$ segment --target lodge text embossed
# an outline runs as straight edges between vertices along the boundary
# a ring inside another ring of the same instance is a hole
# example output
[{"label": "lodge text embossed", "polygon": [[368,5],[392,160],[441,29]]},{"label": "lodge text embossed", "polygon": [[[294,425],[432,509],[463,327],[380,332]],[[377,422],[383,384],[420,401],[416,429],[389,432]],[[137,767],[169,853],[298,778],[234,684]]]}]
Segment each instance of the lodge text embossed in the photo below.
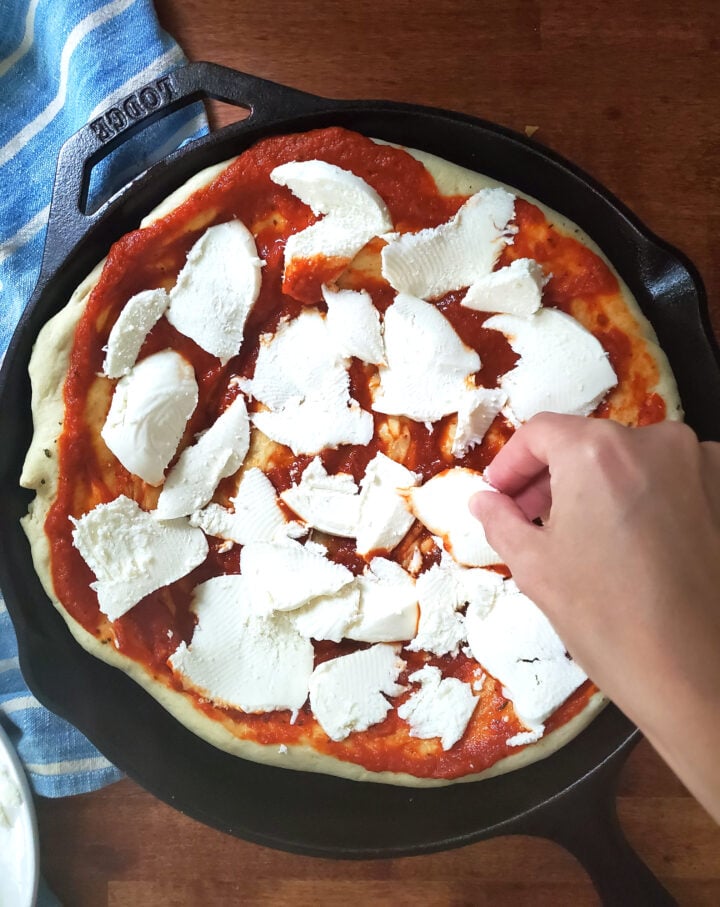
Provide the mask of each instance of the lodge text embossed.
[{"label": "lodge text embossed", "polygon": [[124,130],[134,122],[138,120],[169,102],[176,94],[170,77],[163,77],[143,87],[129,95],[89,124],[96,138],[102,143],[106,142]]}]

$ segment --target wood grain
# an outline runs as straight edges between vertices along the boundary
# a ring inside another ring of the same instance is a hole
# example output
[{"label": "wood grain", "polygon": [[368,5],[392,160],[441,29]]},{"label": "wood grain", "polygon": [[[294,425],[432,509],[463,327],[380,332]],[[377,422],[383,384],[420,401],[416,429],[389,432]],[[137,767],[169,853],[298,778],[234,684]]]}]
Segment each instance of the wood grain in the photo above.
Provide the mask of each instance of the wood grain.
[{"label": "wood grain", "polygon": [[[445,0],[441,3],[367,0],[363,3],[225,0],[157,0],[159,19],[194,60],[207,59],[329,97],[376,97],[441,106],[486,118],[517,130],[538,125],[534,139],[574,161],[615,193],[656,233],[685,252],[699,269],[707,287],[712,323],[720,335],[720,117],[720,50],[714,1],[690,0],[681,5],[656,0],[589,2],[525,0]],[[226,836],[183,816],[127,781],[90,795],[38,804],[44,869],[49,884],[66,905],[179,907],[225,905],[414,905],[594,905],[599,902],[585,873],[571,855],[549,841],[520,837],[499,838],[441,854],[384,861],[334,862],[275,852]],[[622,775],[617,809],[629,841],[683,906],[720,904],[720,831],[645,742],[632,753]],[[213,121],[219,126],[238,117],[236,109],[214,104]]]},{"label": "wood grain", "polygon": [[[437,4],[372,0],[359,5],[340,2],[313,3],[279,0],[272,7],[230,0],[161,0],[156,4],[162,24],[181,42],[191,60],[207,59],[308,91],[335,98],[382,98],[446,107],[479,116],[522,132],[528,124],[541,127],[532,138],[569,158],[609,188],[657,234],[689,255],[705,279],[715,331],[720,333],[720,257],[715,252],[720,191],[720,43],[712,0],[692,0],[679,10],[674,4],[653,0],[570,3],[563,0],[544,4],[533,0],[454,0]],[[220,126],[237,118],[235,109],[216,106],[214,120]]]},{"label": "wood grain", "polygon": [[[599,902],[587,877],[573,857],[550,841],[519,836],[494,839],[455,850],[421,857],[354,862],[318,859],[277,852],[226,836],[174,811],[131,782],[124,781],[102,791],[59,801],[40,800],[39,815],[43,848],[43,865],[47,880],[64,902],[79,907],[107,904],[113,907],[184,907],[225,905],[231,903],[301,907],[322,904],[344,907],[351,900],[364,905],[494,905],[503,904],[562,905],[595,905]],[[645,741],[630,756],[622,777],[618,806],[623,827],[633,846],[682,904],[715,905],[720,894],[720,829],[694,801]]]}]

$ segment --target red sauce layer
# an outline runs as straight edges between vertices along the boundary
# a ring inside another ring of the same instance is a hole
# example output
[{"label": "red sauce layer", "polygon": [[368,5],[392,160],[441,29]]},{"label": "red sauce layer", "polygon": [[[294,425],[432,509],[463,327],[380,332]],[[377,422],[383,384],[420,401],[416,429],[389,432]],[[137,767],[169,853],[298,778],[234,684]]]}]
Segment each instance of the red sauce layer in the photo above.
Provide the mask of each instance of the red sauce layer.
[{"label": "red sauce layer", "polygon": [[[191,246],[208,227],[237,217],[255,234],[258,253],[265,261],[261,294],[249,317],[242,352],[224,366],[161,319],[147,339],[140,357],[172,346],[193,364],[199,387],[199,402],[180,447],[215,419],[238,392],[231,378],[252,376],[260,334],[274,329],[282,317],[297,315],[304,303],[321,304],[320,284],[339,277],[346,285],[367,288],[381,312],[392,302],[392,292],[379,278],[343,270],[336,260],[317,259],[283,278],[283,247],[288,236],[316,220],[307,207],[268,176],[281,163],[319,158],[351,171],[369,183],[385,201],[397,230],[414,231],[443,223],[457,211],[464,197],[442,197],[426,169],[407,153],[338,128],[301,134],[266,139],[242,154],[217,179],[153,225],[128,234],[114,244],[76,332],[64,391],[65,421],[59,443],[60,474],[57,497],[46,520],[55,589],[65,608],[84,628],[105,638],[112,635],[119,651],[144,665],[158,681],[179,689],[166,661],[181,640],[190,641],[195,623],[190,607],[193,586],[217,574],[239,572],[239,547],[224,552],[218,540],[211,539],[208,559],[188,576],[146,597],[108,631],[90,584],[95,578],[72,544],[70,519],[125,493],[150,510],[159,492],[125,471],[98,436],[109,405],[111,383],[99,376],[109,331],[126,301],[140,290],[172,286]],[[264,743],[301,742],[374,771],[409,772],[420,777],[454,778],[485,769],[513,751],[504,741],[523,729],[497,683],[488,677],[464,740],[445,753],[437,740],[417,741],[392,709],[383,722],[338,744],[328,740],[306,706],[292,722],[288,712],[252,715],[216,707],[192,693],[196,706],[220,722],[234,721],[237,734]],[[626,333],[602,321],[606,299],[619,296],[618,282],[605,262],[576,239],[559,233],[536,206],[519,199],[516,204],[517,236],[502,254],[498,267],[517,257],[534,257],[553,275],[545,290],[545,302],[584,318],[608,351],[622,384],[635,381],[637,423],[659,421],[664,415],[664,401],[652,391],[652,374],[643,382],[631,370],[636,350]],[[426,478],[454,464],[483,470],[513,430],[499,417],[483,443],[460,461],[448,457],[441,446],[448,418],[431,428],[402,419],[407,445],[406,464]],[[451,293],[436,303],[466,344],[478,350],[483,365],[476,382],[492,388],[518,359],[501,333],[484,329],[485,315],[461,307],[462,293]],[[345,446],[322,454],[330,472],[347,471],[360,479],[367,463],[386,444],[377,438],[367,447]],[[279,448],[267,473],[279,491],[297,480],[309,459]],[[548,730],[563,724],[580,711],[596,688],[587,682],[548,721]],[[352,395],[369,409],[371,369],[355,361],[350,369]],[[477,665],[461,654],[456,658],[429,659],[447,674],[474,681]],[[330,540],[330,556],[358,573],[364,564],[348,540]],[[358,647],[317,643],[317,662]],[[422,666],[425,656],[403,652],[408,674]],[[232,480],[224,481],[217,496],[222,502],[235,489]]]}]

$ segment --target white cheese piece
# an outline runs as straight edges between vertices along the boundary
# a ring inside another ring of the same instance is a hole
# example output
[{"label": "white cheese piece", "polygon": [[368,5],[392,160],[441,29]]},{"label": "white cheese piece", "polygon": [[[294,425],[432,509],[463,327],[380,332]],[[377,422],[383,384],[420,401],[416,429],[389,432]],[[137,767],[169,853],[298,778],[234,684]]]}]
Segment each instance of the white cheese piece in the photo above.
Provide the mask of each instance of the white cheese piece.
[{"label": "white cheese piece", "polygon": [[306,524],[322,531],[343,537],[355,537],[359,520],[360,508],[359,489],[351,475],[344,473],[329,475],[324,468],[320,458],[316,457],[306,467],[299,482],[280,494],[282,499]]},{"label": "white cheese piece", "polygon": [[321,543],[308,538],[304,543],[305,550],[320,556],[325,557],[328,553],[327,547]]},{"label": "white cheese piece", "polygon": [[347,374],[347,359],[339,351],[327,328],[326,319],[317,308],[307,307],[295,318],[282,320],[275,333],[262,335],[253,376],[250,381],[239,379],[240,386],[248,393],[273,411],[278,411],[294,400],[303,400],[319,393],[318,384],[339,382],[343,385],[350,383]]},{"label": "white cheese piece", "polygon": [[148,594],[181,578],[203,562],[208,552],[207,540],[201,530],[190,527],[185,519],[161,522],[142,510],[136,502],[123,495],[106,504],[100,504],[78,519],[70,518],[75,527],[72,533],[73,543],[97,578],[90,586],[97,593],[100,610],[112,621],[117,620]]},{"label": "white cheese piece", "polygon": [[515,197],[502,188],[486,188],[473,195],[458,211],[452,219],[438,227],[400,235],[398,239],[391,239],[381,252],[382,275],[396,290],[425,299],[432,299],[470,285],[491,272],[504,245],[511,239],[512,231],[508,224],[514,216]]},{"label": "white cheese piece", "polygon": [[434,476],[419,488],[411,488],[407,494],[407,499],[414,514],[430,531],[442,538],[444,547],[459,564],[470,567],[483,567],[502,563],[501,559],[487,541],[482,524],[469,511],[469,499],[478,491],[495,491],[478,472],[462,467],[456,467],[444,471]]},{"label": "white cheese piece", "polygon": [[521,317],[529,317],[542,306],[542,291],[547,279],[541,265],[533,259],[521,258],[515,260],[509,265],[484,276],[471,285],[461,303],[462,306],[478,311],[512,314]]},{"label": "white cheese piece", "polygon": [[300,709],[307,698],[309,679],[313,669],[314,654],[312,644],[298,633],[285,614],[257,615],[248,604],[250,594],[244,577],[237,575],[223,575],[211,579],[195,587],[192,606],[198,621],[189,644],[182,642],[169,659],[172,668],[203,696],[219,706],[238,708],[247,713]]},{"label": "white cheese piece", "polygon": [[169,349],[150,355],[135,365],[127,375],[118,381],[101,435],[107,446],[127,470],[149,484],[157,486],[163,482],[165,469],[175,453],[189,418],[197,405],[198,389],[193,368],[179,353]]},{"label": "white cheese piece", "polygon": [[135,363],[141,348],[148,334],[167,308],[169,298],[163,288],[143,291],[130,298],[126,303],[111,330],[108,339],[103,367],[104,374],[111,378],[119,378],[128,373]]},{"label": "white cheese piece", "polygon": [[350,639],[375,643],[400,641],[410,639],[414,636],[417,628],[418,614],[417,596],[414,579],[398,564],[385,558],[377,557],[372,559],[364,574],[356,579],[360,592],[360,608],[358,618],[347,628],[346,635]]},{"label": "white cheese piece", "polygon": [[508,404],[507,404],[502,408],[501,412],[506,421],[515,429],[519,428],[522,423],[516,416]]},{"label": "white cheese piece", "polygon": [[252,416],[253,424],[269,438],[290,448],[294,454],[315,454],[326,448],[334,449],[344,444],[365,445],[371,440],[373,429],[372,415],[361,408],[355,400],[348,401],[347,393],[335,394],[331,392],[337,388],[329,388],[330,394],[324,399],[320,399],[318,394],[301,402],[291,402],[280,412],[259,411]]},{"label": "white cheese piece", "polygon": [[228,544],[226,550],[232,548],[232,543],[240,542],[234,536],[243,532],[243,521],[235,518],[235,513],[217,504],[212,503],[203,509],[195,512],[188,517],[189,521],[192,526],[202,529],[206,535],[226,540]]},{"label": "white cheese piece", "polygon": [[452,447],[452,454],[456,457],[462,457],[475,446],[481,443],[492,423],[507,401],[507,394],[501,389],[490,389],[482,387],[475,387],[465,392],[459,399],[457,420]]},{"label": "white cheese piece", "polygon": [[260,292],[262,260],[258,258],[254,238],[248,229],[237,219],[208,228],[193,246],[170,294],[170,304],[166,314],[168,320],[174,327],[224,363],[239,352],[243,339],[246,319]]},{"label": "white cheese piece", "polygon": [[391,551],[401,541],[412,525],[414,518],[399,490],[419,484],[419,476],[383,454],[379,452],[368,465],[360,485],[359,519],[356,540],[356,551],[363,556],[376,551]]},{"label": "white cheese piece", "polygon": [[254,605],[261,613],[272,610],[287,611],[297,608],[315,598],[335,593],[353,581],[353,574],[344,566],[331,561],[311,548],[304,547],[298,542],[288,540],[282,543],[266,542],[252,542],[244,546],[241,556],[241,572],[246,577]]},{"label": "white cheese piece", "polygon": [[337,643],[346,637],[348,628],[358,617],[360,605],[360,588],[356,581],[345,586],[336,593],[313,599],[307,604],[288,612],[296,628],[303,636],[318,640],[330,640]]},{"label": "white cheese piece", "polygon": [[253,424],[272,440],[290,447],[295,454],[315,454],[328,447],[334,448],[342,444],[368,444],[373,434],[373,416],[364,410],[350,396],[350,384],[347,368],[350,361],[340,354],[328,331],[325,318],[318,310],[306,308],[294,320],[282,322],[275,334],[262,336],[253,379],[238,382],[246,392],[269,408],[252,416]]},{"label": "white cheese piece", "polygon": [[470,568],[459,566],[449,556],[447,561],[453,565],[457,586],[457,593],[458,608],[473,604],[478,613],[484,613],[490,610],[497,595],[503,589],[503,579],[502,575],[493,570],[480,567]]},{"label": "white cheese piece", "polygon": [[530,730],[519,732],[506,740],[506,744],[511,747],[527,745],[538,741],[544,735],[544,725],[538,725],[538,726]]},{"label": "white cheese piece", "polygon": [[322,291],[327,307],[327,324],[330,334],[342,355],[349,357],[354,357],[371,364],[385,364],[385,358],[380,315],[367,291],[356,291],[344,289],[334,291],[323,285]]},{"label": "white cheese piece", "polygon": [[517,715],[530,731],[542,732],[542,724],[586,679],[586,675],[566,653],[565,647],[545,616],[533,602],[518,590],[514,581],[505,581],[489,612],[485,612],[471,604],[466,615],[466,627],[468,640],[473,656],[483,668],[503,685],[504,693],[512,702]]},{"label": "white cheese piece", "polygon": [[276,167],[269,176],[276,183],[288,188],[321,219],[303,230],[288,237],[285,249],[285,267],[287,276],[295,260],[321,257],[349,262],[372,238],[392,229],[392,221],[386,206],[381,197],[367,182],[349,171],[320,160],[312,160],[301,162],[290,162]]},{"label": "white cheese piece", "polygon": [[415,547],[408,565],[408,570],[415,578],[419,574],[423,566],[423,558],[419,547]]},{"label": "white cheese piece", "polygon": [[169,519],[187,515],[203,507],[211,499],[220,480],[233,474],[240,468],[248,451],[250,435],[247,408],[243,397],[239,395],[205,432],[197,439],[196,443],[186,448],[167,477],[157,503],[156,516],[162,519]]},{"label": "white cheese piece", "polygon": [[315,717],[327,735],[334,741],[344,740],[351,732],[363,731],[383,720],[392,706],[384,696],[398,696],[404,689],[396,682],[406,663],[398,657],[395,646],[383,643],[379,643],[367,649],[326,661],[317,666],[310,677],[310,704]]},{"label": "white cheese piece", "polygon": [[465,683],[456,678],[442,678],[440,668],[427,665],[409,676],[409,681],[422,684],[420,689],[412,694],[398,709],[399,717],[407,721],[410,727],[410,736],[423,739],[440,738],[443,751],[451,749],[464,734],[477,703],[470,684]]},{"label": "white cheese piece", "polygon": [[221,538],[244,545],[253,542],[281,542],[285,537],[297,538],[307,532],[305,527],[294,521],[288,521],[279,506],[274,486],[264,473],[256,466],[244,472],[236,494],[231,500],[234,510],[229,510],[216,504],[210,504],[205,508],[192,514],[190,518],[191,525],[198,526],[208,535]]},{"label": "white cheese piece", "polygon": [[546,411],[587,416],[595,409],[609,390],[617,384],[617,377],[602,346],[594,336],[572,317],[556,309],[543,308],[530,318],[521,318],[511,315],[495,315],[484,322],[484,328],[501,331],[507,338],[514,351],[521,357],[513,369],[501,378],[501,387],[507,393],[510,407],[519,421],[525,422],[537,413]]},{"label": "white cheese piece", "polygon": [[439,656],[448,655],[456,656],[466,638],[464,616],[460,611],[472,602],[479,608],[489,609],[503,582],[500,574],[481,568],[464,568],[457,564],[444,551],[440,562],[418,576],[416,586],[420,610],[420,616],[417,633],[406,647],[410,651],[426,651]]},{"label": "white cheese piece", "polygon": [[403,415],[420,422],[433,422],[458,409],[459,401],[471,385],[470,375],[480,369],[481,361],[477,353],[463,343],[448,320],[435,306],[420,299],[399,293],[394,302],[387,310],[384,317],[384,335],[387,365],[379,368],[380,385],[374,393],[373,409],[378,412],[394,415]]}]

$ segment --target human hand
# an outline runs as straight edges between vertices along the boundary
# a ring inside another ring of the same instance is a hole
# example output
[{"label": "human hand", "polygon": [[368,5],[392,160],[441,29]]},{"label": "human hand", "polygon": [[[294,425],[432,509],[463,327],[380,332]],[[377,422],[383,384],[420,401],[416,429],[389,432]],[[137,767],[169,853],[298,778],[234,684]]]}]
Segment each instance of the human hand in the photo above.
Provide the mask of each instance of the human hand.
[{"label": "human hand", "polygon": [[[541,413],[518,430],[487,469],[485,477],[501,494],[477,494],[470,503],[471,510],[483,523],[489,541],[509,567],[519,587],[546,613],[570,651],[595,682],[636,722],[704,805],[720,819],[720,771],[716,768],[720,734],[720,443],[701,443],[686,425],[668,422],[641,428],[627,428],[610,421]],[[542,527],[531,521],[542,516]]]}]

